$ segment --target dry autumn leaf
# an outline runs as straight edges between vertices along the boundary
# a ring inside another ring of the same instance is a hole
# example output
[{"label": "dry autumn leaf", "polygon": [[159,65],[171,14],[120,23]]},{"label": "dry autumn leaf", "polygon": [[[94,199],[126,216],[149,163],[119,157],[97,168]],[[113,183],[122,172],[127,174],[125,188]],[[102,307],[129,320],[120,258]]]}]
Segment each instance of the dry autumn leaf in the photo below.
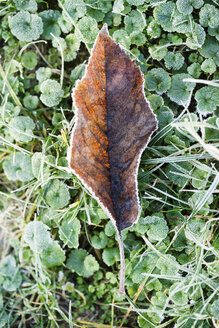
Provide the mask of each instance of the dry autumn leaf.
[{"label": "dry autumn leaf", "polygon": [[157,128],[157,122],[148,102],[145,97],[143,88],[144,82],[143,76],[138,67],[112,39],[108,33],[107,27],[105,24],[97,37],[86,70],[85,76],[77,84],[73,92],[73,100],[76,110],[76,122],[72,132],[70,147],[68,153],[68,159],[70,168],[73,172],[82,182],[107,213],[117,229],[120,252],[121,263],[120,294],[125,293],[124,284],[125,270],[123,245],[121,235],[122,230],[131,226],[138,219],[139,211],[139,203],[137,187],[137,174],[141,155],[149,141],[152,134]]}]

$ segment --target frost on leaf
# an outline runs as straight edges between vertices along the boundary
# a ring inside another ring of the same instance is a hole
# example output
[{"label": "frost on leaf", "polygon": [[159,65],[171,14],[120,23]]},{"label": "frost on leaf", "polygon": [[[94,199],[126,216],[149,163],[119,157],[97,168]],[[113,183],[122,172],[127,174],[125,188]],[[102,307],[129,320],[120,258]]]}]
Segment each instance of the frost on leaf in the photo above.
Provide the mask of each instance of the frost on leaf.
[{"label": "frost on leaf", "polygon": [[34,252],[40,253],[44,251],[52,241],[47,226],[41,222],[37,221],[35,221],[27,224],[25,228],[24,235],[24,239],[25,241]]},{"label": "frost on leaf", "polygon": [[27,11],[20,11],[14,16],[10,19],[9,24],[12,34],[17,37],[18,40],[23,41],[30,42],[34,40],[38,39],[43,32],[43,24],[42,20],[39,16],[35,14],[31,14]]},{"label": "frost on leaf", "polygon": [[[131,226],[138,218],[139,210],[137,188],[137,172],[141,155],[150,139],[152,133],[157,127],[157,121],[143,92],[143,76],[138,67],[110,37],[105,24],[98,36],[90,58],[84,78],[78,83],[74,91],[74,105],[77,109],[76,120],[71,139],[71,145],[68,152],[69,165],[72,170],[92,193],[105,210],[115,225],[119,236],[119,241],[122,261],[124,258],[120,233],[124,229]],[[124,285],[120,291],[124,293]]]}]

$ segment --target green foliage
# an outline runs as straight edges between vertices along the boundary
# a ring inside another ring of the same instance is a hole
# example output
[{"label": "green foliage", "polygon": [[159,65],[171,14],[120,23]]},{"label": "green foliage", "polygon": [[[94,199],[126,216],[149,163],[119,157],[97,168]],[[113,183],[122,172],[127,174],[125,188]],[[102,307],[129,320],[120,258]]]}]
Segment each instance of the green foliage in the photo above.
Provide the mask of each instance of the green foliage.
[{"label": "green foliage", "polygon": [[64,94],[64,92],[62,89],[60,84],[56,81],[51,79],[46,79],[48,80],[43,81],[40,86],[40,90],[42,94],[41,93],[40,99],[43,103],[44,104],[49,107],[57,106],[60,102]]},{"label": "green foliage", "polygon": [[22,281],[22,277],[18,267],[16,265],[16,261],[13,255],[9,255],[5,257],[1,263],[0,268],[0,283],[3,289],[9,292],[16,291],[20,286]]},{"label": "green foliage", "polygon": [[192,65],[188,66],[188,68],[187,69],[189,74],[194,78],[198,79],[200,77],[201,73],[201,65],[198,63],[193,63]]},{"label": "green foliage", "polygon": [[48,246],[44,249],[43,249],[41,258],[42,262],[45,266],[49,268],[62,265],[65,260],[65,253],[57,242],[58,241],[52,241],[54,242],[50,242]]},{"label": "green foliage", "polygon": [[183,14],[187,15],[191,14],[194,8],[197,9],[201,8],[203,6],[204,2],[203,0],[177,0],[176,3],[177,9]]},{"label": "green foliage", "polygon": [[72,1],[70,0],[66,0],[64,4],[64,7],[72,19],[75,21],[79,18],[84,16],[85,15],[87,10],[86,11],[86,6],[83,0],[76,0]]},{"label": "green foliage", "polygon": [[36,67],[37,63],[37,57],[36,53],[32,51],[29,51],[25,53],[24,54],[21,59],[21,61],[24,67],[28,69],[34,69]]},{"label": "green foliage", "polygon": [[66,245],[70,248],[78,248],[79,244],[79,237],[81,226],[80,221],[76,218],[72,219],[70,215],[63,218],[59,231],[59,236],[60,238],[64,243]]},{"label": "green foliage", "polygon": [[37,7],[37,2],[34,0],[13,0],[14,5],[15,5],[17,10],[26,10],[32,12],[33,12],[37,11],[38,5]]},{"label": "green foliage", "polygon": [[197,107],[199,112],[203,114],[211,113],[216,110],[216,108],[219,104],[219,96],[218,89],[210,86],[206,86],[199,89],[195,94],[195,98],[197,102]]},{"label": "green foliage", "polygon": [[171,79],[168,74],[169,73],[165,72],[162,68],[154,68],[147,73],[145,81],[145,85],[147,89],[151,91],[155,91],[159,94],[161,94],[167,91],[170,87],[171,83]]},{"label": "green foliage", "polygon": [[214,28],[218,27],[219,23],[219,10],[213,5],[210,4],[206,4],[201,8],[200,13],[200,24],[205,27],[209,26],[210,28]]},{"label": "green foliage", "polygon": [[29,94],[28,95],[24,97],[23,102],[25,107],[29,109],[33,109],[32,110],[37,108],[39,103],[39,98],[37,96],[33,96]]},{"label": "green foliage", "polygon": [[178,70],[183,66],[184,62],[184,58],[180,53],[176,53],[168,52],[164,59],[165,61],[165,65],[167,69],[169,69],[173,68],[174,70]]},{"label": "green foliage", "polygon": [[219,320],[219,300],[215,300],[211,306],[211,310],[213,317],[217,320]]},{"label": "green foliage", "polygon": [[25,228],[24,235],[24,240],[34,252],[41,253],[45,250],[47,249],[49,243],[50,244],[51,243],[51,239],[50,234],[46,225],[39,221],[35,221],[28,223]]},{"label": "green foliage", "polygon": [[182,73],[181,74],[177,74],[172,77],[171,87],[167,93],[170,99],[180,105],[186,104],[186,103],[189,99],[191,91],[192,91],[195,86],[195,83],[187,82],[183,82],[183,79],[187,78],[191,78],[190,77],[188,74]]},{"label": "green foliage", "polygon": [[91,239],[92,246],[97,249],[103,249],[107,246],[108,240],[107,236],[105,235],[103,231],[102,230],[99,234],[95,234]]},{"label": "green foliage", "polygon": [[46,185],[45,195],[45,199],[48,205],[52,207],[54,209],[59,209],[64,207],[68,204],[69,200],[70,197],[68,188],[66,184],[61,181],[57,179],[55,179],[48,183],[47,187]]},{"label": "green foliage", "polygon": [[[217,281],[219,269],[218,264],[219,241],[217,237],[218,169],[216,164],[219,126],[218,112],[219,49],[218,8],[215,1],[191,0],[116,0],[112,1],[76,0],[41,1],[37,0],[6,0],[0,2],[0,36],[2,40],[0,74],[0,139],[1,143],[0,166],[1,173],[0,202],[0,255],[0,327],[19,327],[27,325],[35,327],[59,327],[83,325],[78,319],[86,320],[85,325],[110,326],[120,327],[127,307],[127,297],[118,295],[119,272],[121,267],[116,229],[108,216],[69,170],[66,155],[70,140],[71,130],[75,123],[75,109],[72,103],[72,89],[83,76],[93,44],[100,29],[106,22],[111,36],[140,68],[145,80],[144,93],[158,119],[158,129],[151,139],[142,157],[138,174],[138,188],[140,204],[140,216],[137,223],[122,233],[126,266],[125,279],[126,293],[135,304],[124,322],[124,327],[161,327],[210,328],[218,321]],[[125,100],[129,101],[130,95],[123,94]],[[193,78],[196,83],[184,81]]]},{"label": "green foliage", "polygon": [[26,143],[32,140],[33,136],[33,131],[35,127],[35,123],[33,121],[30,117],[22,116],[16,116],[10,120],[9,127],[9,131],[11,135],[16,141],[20,142],[24,142]]},{"label": "green foliage", "polygon": [[72,272],[76,272],[79,276],[82,276],[86,278],[92,276],[95,271],[98,271],[99,267],[98,263],[92,255],[88,255],[88,253],[83,249],[75,249],[77,250],[72,250],[67,261],[67,268],[71,270]]},{"label": "green foliage", "polygon": [[144,16],[141,12],[134,10],[132,10],[124,19],[125,26],[125,30],[126,30],[128,34],[130,34],[135,31],[141,32],[142,31],[143,31],[146,26],[146,22]]},{"label": "green foliage", "polygon": [[170,229],[168,229],[166,221],[162,218],[156,217],[152,217],[157,219],[158,220],[154,222],[156,223],[151,224],[148,231],[147,230],[147,234],[150,240],[155,241],[161,241],[167,237],[168,231]]},{"label": "green foliage", "polygon": [[20,11],[10,19],[9,24],[11,31],[11,32],[18,40],[23,41],[29,42],[35,40],[37,40],[43,32],[43,22],[41,18],[37,15],[35,14],[31,14],[27,11]]},{"label": "green foliage", "polygon": [[213,60],[211,59],[207,59],[202,63],[201,67],[202,71],[206,73],[213,74],[216,70],[216,66]]},{"label": "green foliage", "polygon": [[118,262],[120,258],[119,253],[119,252],[118,248],[114,248],[116,247],[112,248],[105,248],[103,252],[103,260],[105,264],[109,266],[113,265],[117,260]]},{"label": "green foliage", "polygon": [[13,155],[13,153],[6,157],[6,158],[3,163],[3,169],[6,176],[8,180],[14,181],[19,180],[23,182],[29,181],[33,179],[33,175],[31,165],[31,158],[28,156],[20,152],[15,152]]},{"label": "green foliage", "polygon": [[154,16],[159,25],[160,24],[164,31],[171,32],[172,32],[173,28],[172,23],[172,16],[175,9],[175,5],[173,2],[169,1],[165,2],[167,3],[163,3],[159,6],[155,7],[154,14]]},{"label": "green foliage", "polygon": [[160,270],[161,274],[165,276],[165,275],[169,276],[167,275],[173,276],[177,275],[178,270],[177,265],[178,264],[175,257],[171,255],[166,255],[165,257],[159,258],[156,264],[157,268]]},{"label": "green foliage", "polygon": [[46,80],[50,79],[51,75],[52,75],[51,68],[47,67],[41,67],[37,69],[36,74],[36,79],[40,82],[42,82]]},{"label": "green foliage", "polygon": [[76,35],[77,39],[84,42],[85,43],[93,43],[95,40],[99,30],[98,29],[96,20],[94,18],[85,16],[78,21],[77,26]]},{"label": "green foliage", "polygon": [[53,36],[54,35],[54,36],[58,37],[61,33],[60,27],[59,26],[57,22],[60,15],[59,11],[53,10],[45,10],[47,11],[42,11],[39,15],[41,18],[43,22],[43,34],[42,34],[45,39],[49,40],[53,39]]}]

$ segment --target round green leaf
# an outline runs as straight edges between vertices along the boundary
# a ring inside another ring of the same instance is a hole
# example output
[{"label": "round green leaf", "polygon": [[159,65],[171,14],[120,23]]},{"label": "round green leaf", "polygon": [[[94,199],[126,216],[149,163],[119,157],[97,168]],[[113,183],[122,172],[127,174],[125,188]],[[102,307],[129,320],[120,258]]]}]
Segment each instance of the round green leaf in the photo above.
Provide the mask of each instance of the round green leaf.
[{"label": "round green leaf", "polygon": [[14,16],[10,19],[9,24],[12,34],[17,37],[18,40],[23,41],[30,42],[34,40],[37,40],[43,32],[43,24],[42,20],[39,16],[35,14],[31,14],[27,11],[20,11]]},{"label": "round green leaf", "polygon": [[55,179],[47,185],[47,187],[45,195],[45,199],[48,205],[54,209],[59,209],[64,207],[68,204],[70,197],[69,191],[67,185],[61,181],[57,179]]}]

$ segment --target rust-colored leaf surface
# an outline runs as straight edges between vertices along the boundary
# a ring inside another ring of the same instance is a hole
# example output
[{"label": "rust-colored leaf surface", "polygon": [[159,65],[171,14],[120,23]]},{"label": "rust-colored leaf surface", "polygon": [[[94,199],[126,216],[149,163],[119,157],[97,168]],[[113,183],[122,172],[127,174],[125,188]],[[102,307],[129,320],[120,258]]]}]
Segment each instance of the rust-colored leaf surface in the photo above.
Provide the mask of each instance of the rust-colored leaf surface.
[{"label": "rust-colored leaf surface", "polygon": [[[141,155],[149,141],[152,133],[157,129],[157,121],[145,97],[143,89],[144,80],[139,68],[111,38],[108,33],[107,26],[105,25],[97,36],[87,68],[85,76],[77,84],[73,92],[73,100],[76,110],[76,121],[71,138],[71,143],[68,154],[69,166],[108,214],[115,226],[118,232],[120,247],[121,263],[124,259],[120,231],[130,226],[138,219],[139,209],[139,204],[137,188],[137,173]],[[120,293],[124,292],[123,280],[120,286]]]}]

